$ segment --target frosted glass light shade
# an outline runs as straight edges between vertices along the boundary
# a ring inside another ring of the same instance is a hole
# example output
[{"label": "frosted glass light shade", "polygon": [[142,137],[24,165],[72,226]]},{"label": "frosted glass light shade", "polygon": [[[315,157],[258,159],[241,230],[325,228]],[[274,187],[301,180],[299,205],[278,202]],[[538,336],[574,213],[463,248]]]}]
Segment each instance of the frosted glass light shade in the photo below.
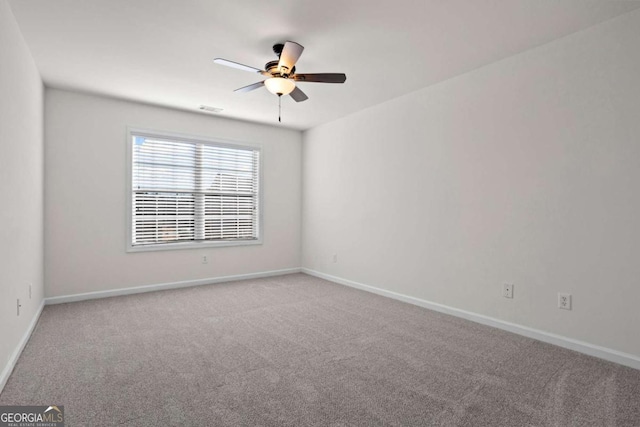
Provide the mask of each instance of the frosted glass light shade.
[{"label": "frosted glass light shade", "polygon": [[287,95],[292,92],[295,88],[295,84],[293,80],[283,78],[279,77],[273,77],[275,78],[270,78],[264,81],[267,90],[274,94],[279,95]]}]

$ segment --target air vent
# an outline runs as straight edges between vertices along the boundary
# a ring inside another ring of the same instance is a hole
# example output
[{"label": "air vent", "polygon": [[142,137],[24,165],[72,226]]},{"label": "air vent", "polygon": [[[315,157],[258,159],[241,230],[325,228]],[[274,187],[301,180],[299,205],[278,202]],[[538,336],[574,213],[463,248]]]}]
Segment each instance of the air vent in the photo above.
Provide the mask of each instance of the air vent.
[{"label": "air vent", "polygon": [[203,105],[202,105],[198,108],[201,110],[213,113],[220,113],[224,110],[221,108],[214,107]]}]

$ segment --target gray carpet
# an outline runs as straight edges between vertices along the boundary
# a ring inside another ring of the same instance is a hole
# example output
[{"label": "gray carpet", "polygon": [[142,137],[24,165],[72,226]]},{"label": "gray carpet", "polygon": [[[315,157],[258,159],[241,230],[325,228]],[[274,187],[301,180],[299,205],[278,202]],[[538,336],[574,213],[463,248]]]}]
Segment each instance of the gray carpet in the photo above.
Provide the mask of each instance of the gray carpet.
[{"label": "gray carpet", "polygon": [[44,307],[40,321],[0,397],[0,405],[64,404],[68,426],[352,426],[412,425],[477,426],[640,426],[640,372],[509,333],[300,274]]}]

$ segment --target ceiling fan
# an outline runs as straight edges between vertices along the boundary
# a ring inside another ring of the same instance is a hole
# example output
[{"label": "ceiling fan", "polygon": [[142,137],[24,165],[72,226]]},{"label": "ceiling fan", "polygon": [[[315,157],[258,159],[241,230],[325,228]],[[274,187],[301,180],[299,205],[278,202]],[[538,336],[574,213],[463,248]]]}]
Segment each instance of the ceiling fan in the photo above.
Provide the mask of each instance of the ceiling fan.
[{"label": "ceiling fan", "polygon": [[303,46],[295,42],[287,41],[283,44],[275,44],[272,49],[279,59],[267,62],[264,70],[242,64],[221,58],[215,58],[214,62],[218,64],[259,74],[267,77],[265,80],[246,86],[236,89],[235,92],[248,92],[265,86],[268,91],[276,95],[280,98],[284,95],[289,95],[297,102],[301,102],[307,100],[308,96],[301,90],[297,87],[296,83],[303,82],[332,83],[344,83],[347,76],[343,73],[296,74],[295,64],[304,50]]}]

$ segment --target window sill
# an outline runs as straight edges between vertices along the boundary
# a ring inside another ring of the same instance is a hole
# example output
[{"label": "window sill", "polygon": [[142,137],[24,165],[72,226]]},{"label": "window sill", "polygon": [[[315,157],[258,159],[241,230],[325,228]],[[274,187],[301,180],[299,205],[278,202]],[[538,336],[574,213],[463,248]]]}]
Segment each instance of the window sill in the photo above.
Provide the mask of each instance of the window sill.
[{"label": "window sill", "polygon": [[256,240],[230,241],[216,241],[214,242],[210,241],[196,242],[174,243],[151,245],[142,245],[136,246],[128,245],[126,252],[131,253],[140,252],[163,251],[170,250],[193,249],[214,248],[223,247],[256,245],[262,245],[262,239],[258,239]]}]

